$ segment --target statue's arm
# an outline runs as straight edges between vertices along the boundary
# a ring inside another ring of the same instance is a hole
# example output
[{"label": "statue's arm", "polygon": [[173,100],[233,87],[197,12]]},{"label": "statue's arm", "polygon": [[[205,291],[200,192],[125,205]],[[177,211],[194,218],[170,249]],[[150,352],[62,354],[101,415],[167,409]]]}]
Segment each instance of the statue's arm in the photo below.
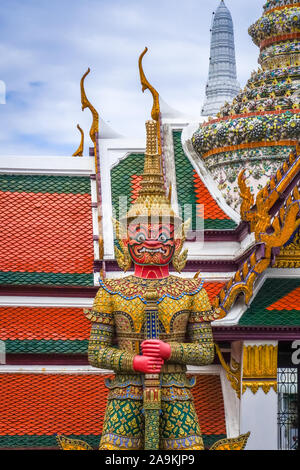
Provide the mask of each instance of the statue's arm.
[{"label": "statue's arm", "polygon": [[211,324],[205,320],[211,316],[211,305],[206,292],[203,288],[199,293],[194,296],[193,303],[193,308],[190,315],[188,325],[188,343],[170,343],[171,349],[171,355],[169,359],[169,362],[193,365],[207,365],[212,363],[214,359],[214,345]]},{"label": "statue's arm", "polygon": [[86,311],[86,317],[91,320],[92,324],[88,347],[88,355],[89,363],[94,367],[112,370],[116,372],[122,371],[133,372],[133,363],[134,355],[126,351],[118,349],[118,347],[113,345],[114,333],[114,318],[111,299],[111,294],[100,288],[95,298],[92,310]]}]

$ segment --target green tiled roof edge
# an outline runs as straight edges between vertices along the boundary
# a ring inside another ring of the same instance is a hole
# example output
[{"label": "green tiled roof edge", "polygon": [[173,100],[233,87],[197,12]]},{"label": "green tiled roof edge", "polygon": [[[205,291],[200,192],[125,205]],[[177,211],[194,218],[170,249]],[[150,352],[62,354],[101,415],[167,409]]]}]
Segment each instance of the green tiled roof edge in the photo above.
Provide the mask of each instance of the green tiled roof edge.
[{"label": "green tiled roof edge", "polygon": [[210,448],[213,444],[219,440],[224,439],[227,437],[226,434],[214,435],[207,435],[203,434],[202,436],[205,448]]},{"label": "green tiled roof edge", "polygon": [[85,273],[56,273],[34,272],[14,272],[10,271],[8,272],[0,272],[0,284],[19,285],[43,285],[80,286],[94,286],[94,281],[93,274]]},{"label": "green tiled roof edge", "polygon": [[270,326],[300,326],[300,310],[298,311],[294,310],[294,311],[279,312],[275,310],[261,313],[256,313],[249,315],[244,314],[244,315],[239,323],[240,325],[247,326],[261,325]]},{"label": "green tiled roof edge", "polygon": [[[0,448],[4,448],[7,447],[11,448],[26,447],[55,447],[59,448],[57,442],[55,435],[16,435],[14,436],[6,435],[4,436],[0,436]],[[64,437],[82,440],[86,442],[96,449],[98,448],[100,443],[101,435],[66,435],[65,433]],[[218,440],[226,438],[226,434],[222,434],[218,435],[202,435],[205,447],[208,448],[212,446]]]},{"label": "green tiled roof edge", "polygon": [[207,230],[225,230],[234,229],[236,228],[236,224],[233,220],[229,219],[205,219],[204,222],[204,228]]},{"label": "green tiled roof edge", "polygon": [[[8,447],[12,448],[23,447],[55,447],[59,448],[56,438],[56,435],[16,435],[14,436],[7,435],[3,436],[0,436],[0,448]],[[64,435],[65,437],[70,438],[82,440],[88,443],[93,447],[98,448],[99,446],[101,435]]]},{"label": "green tiled roof edge", "polygon": [[5,340],[6,354],[21,354],[19,353],[26,354],[82,354],[86,355],[88,347],[88,340],[27,340]]},{"label": "green tiled roof edge", "polygon": [[292,326],[300,326],[300,311],[294,310],[289,311],[285,310],[280,311],[276,310],[265,310],[268,306],[285,296],[295,289],[300,286],[300,279],[290,279],[270,278],[265,281],[263,285],[250,306],[239,321],[239,325],[246,326],[258,325],[275,326],[281,326],[285,325]]},{"label": "green tiled roof edge", "polygon": [[[177,187],[178,203],[182,208],[186,204],[190,204],[194,208],[192,218],[192,229],[196,230],[197,226],[195,209],[197,204],[194,183],[194,169],[184,152],[181,142],[181,131],[173,131],[173,140],[174,148],[175,164]],[[236,223],[230,219],[204,219],[204,229],[208,230],[211,229],[220,229],[227,230],[236,228]]]},{"label": "green tiled roof edge", "polygon": [[43,175],[8,175],[2,174],[0,177],[0,191],[5,192],[14,192],[37,193],[59,193],[86,194],[90,194],[91,191],[90,178],[81,176],[65,176]]}]

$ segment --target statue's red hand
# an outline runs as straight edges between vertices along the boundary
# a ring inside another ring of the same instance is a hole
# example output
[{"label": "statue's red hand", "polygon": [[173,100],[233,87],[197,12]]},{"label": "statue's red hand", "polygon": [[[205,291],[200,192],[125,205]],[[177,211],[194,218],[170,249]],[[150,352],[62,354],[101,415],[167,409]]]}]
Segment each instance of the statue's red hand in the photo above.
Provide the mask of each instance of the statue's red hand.
[{"label": "statue's red hand", "polygon": [[139,372],[152,374],[155,373],[159,373],[164,362],[160,357],[147,356],[141,355],[136,355],[133,360],[133,367],[135,371]]},{"label": "statue's red hand", "polygon": [[171,346],[167,343],[157,339],[153,339],[155,340],[145,340],[141,345],[143,355],[146,356],[159,357],[164,360],[168,360],[170,358],[171,354]]}]

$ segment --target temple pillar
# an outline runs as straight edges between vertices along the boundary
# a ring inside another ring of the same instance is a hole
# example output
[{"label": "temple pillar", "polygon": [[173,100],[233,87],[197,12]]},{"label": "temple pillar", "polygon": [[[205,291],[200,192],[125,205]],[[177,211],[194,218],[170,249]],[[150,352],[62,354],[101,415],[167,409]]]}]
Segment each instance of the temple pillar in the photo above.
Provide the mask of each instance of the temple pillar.
[{"label": "temple pillar", "polygon": [[243,343],[242,366],[242,380],[241,385],[242,391],[240,405],[240,429],[241,433],[251,432],[246,449],[247,450],[277,450],[277,411],[278,406],[277,401],[277,369],[278,341],[246,341]]}]

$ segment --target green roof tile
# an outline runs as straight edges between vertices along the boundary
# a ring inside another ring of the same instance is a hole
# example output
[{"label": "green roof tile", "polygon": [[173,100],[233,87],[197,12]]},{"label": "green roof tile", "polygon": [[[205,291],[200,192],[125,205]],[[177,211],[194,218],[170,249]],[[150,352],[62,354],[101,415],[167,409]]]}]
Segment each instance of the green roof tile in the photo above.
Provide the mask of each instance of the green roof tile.
[{"label": "green roof tile", "polygon": [[299,304],[299,308],[297,311],[293,306],[291,310],[284,309],[280,310],[268,310],[268,307],[275,303],[300,286],[300,279],[288,279],[269,278],[265,282],[249,307],[240,320],[238,325],[249,326],[259,325],[272,326],[300,326],[300,301]]},{"label": "green roof tile", "polygon": [[94,281],[93,274],[77,273],[56,273],[34,272],[11,272],[0,272],[0,284],[29,285],[39,285],[82,286],[94,286]]},{"label": "green roof tile", "polygon": [[[59,449],[56,438],[56,435],[15,435],[13,436],[7,435],[3,436],[0,436],[0,448],[18,448],[23,447],[27,448],[48,447],[56,447]],[[93,448],[98,449],[101,437],[101,435],[73,435],[64,435],[64,437],[74,439],[82,440],[90,444]],[[226,436],[222,434],[223,435],[202,435],[205,447],[208,448],[212,446],[218,440],[226,438]]]},{"label": "green roof tile", "polygon": [[61,193],[86,194],[91,192],[90,177],[68,176],[35,175],[0,175],[0,191],[7,192],[17,192],[40,193]]},{"label": "green roof tile", "polygon": [[5,340],[6,354],[15,354],[19,353],[26,354],[82,354],[87,355],[88,344],[88,340]]}]

